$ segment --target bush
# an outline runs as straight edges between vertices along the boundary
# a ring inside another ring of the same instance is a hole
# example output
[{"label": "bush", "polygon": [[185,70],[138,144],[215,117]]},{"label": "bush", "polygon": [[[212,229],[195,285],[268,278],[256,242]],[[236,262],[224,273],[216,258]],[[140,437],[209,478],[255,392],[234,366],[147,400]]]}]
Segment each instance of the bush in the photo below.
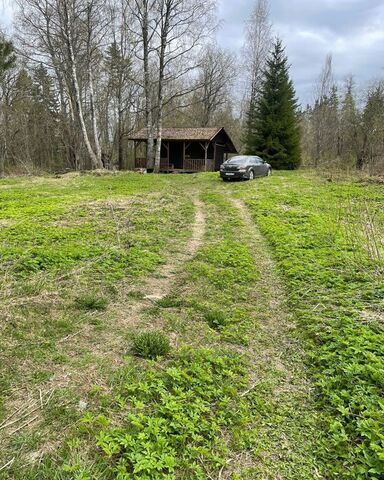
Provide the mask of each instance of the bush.
[{"label": "bush", "polygon": [[141,357],[151,359],[155,359],[158,357],[163,356],[169,353],[171,348],[169,340],[162,332],[156,331],[146,331],[148,332],[143,332],[137,335],[134,339],[133,349],[135,354]]}]

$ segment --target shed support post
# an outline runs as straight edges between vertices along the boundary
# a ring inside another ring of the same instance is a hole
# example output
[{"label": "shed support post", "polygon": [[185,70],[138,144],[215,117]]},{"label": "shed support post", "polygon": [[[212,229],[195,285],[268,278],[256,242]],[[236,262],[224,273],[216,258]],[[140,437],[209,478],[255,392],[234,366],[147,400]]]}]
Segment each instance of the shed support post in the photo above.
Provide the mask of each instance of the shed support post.
[{"label": "shed support post", "polygon": [[169,169],[170,155],[170,144],[171,143],[167,142],[167,159],[168,167]]},{"label": "shed support post", "polygon": [[205,149],[205,171],[207,171],[207,159],[208,153],[209,143],[207,142],[205,142],[204,151]]},{"label": "shed support post", "polygon": [[186,145],[184,140],[183,145],[183,170],[185,170],[185,161],[186,149]]},{"label": "shed support post", "polygon": [[[163,145],[167,152],[167,163],[166,168],[168,171],[170,167],[169,164],[170,156],[169,147],[170,149],[169,145],[169,142],[167,142],[163,141],[162,144]],[[163,166],[164,168],[164,165]]]},{"label": "shed support post", "polygon": [[134,168],[136,168],[137,160],[137,144],[135,140],[134,142]]}]

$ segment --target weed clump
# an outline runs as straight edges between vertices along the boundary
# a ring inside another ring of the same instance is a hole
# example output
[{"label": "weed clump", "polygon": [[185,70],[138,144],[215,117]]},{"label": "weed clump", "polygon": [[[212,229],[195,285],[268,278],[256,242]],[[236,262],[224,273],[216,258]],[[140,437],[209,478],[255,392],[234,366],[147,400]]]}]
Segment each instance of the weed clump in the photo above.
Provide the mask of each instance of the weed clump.
[{"label": "weed clump", "polygon": [[208,311],[205,315],[205,319],[209,326],[211,328],[215,330],[219,330],[226,326],[228,322],[226,314],[222,311],[218,310],[210,310],[212,311]]},{"label": "weed clump", "polygon": [[180,298],[173,296],[166,296],[156,302],[159,307],[164,308],[177,308],[183,306],[183,300]]},{"label": "weed clump", "polygon": [[108,303],[107,299],[103,297],[98,296],[90,294],[76,298],[76,304],[80,309],[88,311],[101,311],[106,310]]},{"label": "weed clump", "polygon": [[134,337],[133,350],[135,354],[141,357],[149,359],[155,359],[159,357],[167,355],[171,349],[170,342],[167,336],[161,332],[157,331],[146,331],[148,332],[143,332]]}]

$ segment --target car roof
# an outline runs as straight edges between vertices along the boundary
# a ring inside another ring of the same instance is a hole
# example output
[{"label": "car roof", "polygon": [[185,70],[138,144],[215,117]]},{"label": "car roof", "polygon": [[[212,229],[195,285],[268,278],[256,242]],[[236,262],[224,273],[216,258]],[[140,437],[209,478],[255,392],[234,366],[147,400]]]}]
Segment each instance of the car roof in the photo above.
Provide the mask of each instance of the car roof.
[{"label": "car roof", "polygon": [[237,155],[228,159],[228,161],[239,159],[245,159],[243,160],[252,159],[257,159],[262,160],[261,157],[260,157],[256,155]]}]

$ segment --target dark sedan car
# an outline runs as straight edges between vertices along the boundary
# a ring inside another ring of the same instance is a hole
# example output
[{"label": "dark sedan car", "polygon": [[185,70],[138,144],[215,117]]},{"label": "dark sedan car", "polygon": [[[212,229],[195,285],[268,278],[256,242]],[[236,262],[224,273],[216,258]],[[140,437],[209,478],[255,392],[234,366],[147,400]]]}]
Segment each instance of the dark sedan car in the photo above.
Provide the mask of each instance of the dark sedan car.
[{"label": "dark sedan car", "polygon": [[247,156],[236,156],[223,163],[220,167],[220,176],[225,182],[233,179],[244,179],[251,180],[256,177],[272,175],[272,167],[258,156]]}]

